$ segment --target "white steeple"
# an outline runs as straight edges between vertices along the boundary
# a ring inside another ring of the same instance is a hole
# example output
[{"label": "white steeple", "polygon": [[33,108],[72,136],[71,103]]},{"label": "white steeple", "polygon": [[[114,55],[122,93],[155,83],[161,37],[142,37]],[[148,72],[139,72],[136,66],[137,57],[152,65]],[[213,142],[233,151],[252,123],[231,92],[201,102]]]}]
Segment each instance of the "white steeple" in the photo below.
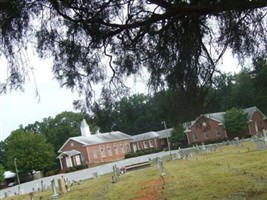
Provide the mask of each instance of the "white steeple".
[{"label": "white steeple", "polygon": [[81,136],[83,136],[87,137],[91,135],[90,129],[85,119],[83,119],[81,123],[81,127],[80,128],[81,132]]}]

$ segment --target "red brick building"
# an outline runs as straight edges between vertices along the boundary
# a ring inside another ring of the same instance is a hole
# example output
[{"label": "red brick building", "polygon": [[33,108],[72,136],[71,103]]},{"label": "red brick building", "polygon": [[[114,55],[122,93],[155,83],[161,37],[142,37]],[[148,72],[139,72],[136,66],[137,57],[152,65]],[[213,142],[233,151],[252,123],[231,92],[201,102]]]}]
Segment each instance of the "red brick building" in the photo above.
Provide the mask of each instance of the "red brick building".
[{"label": "red brick building", "polygon": [[159,131],[156,132],[152,131],[136,135],[132,136],[133,140],[131,142],[131,147],[133,152],[135,152],[138,150],[142,150],[151,148],[162,149],[168,148],[168,140],[171,135],[172,128],[168,129],[166,129]]},{"label": "red brick building", "polygon": [[[228,138],[227,133],[224,126],[224,117],[225,112],[220,112],[216,113],[213,113],[200,115],[195,121],[190,122],[187,128],[186,133],[188,141],[188,144],[198,143],[215,140],[222,139],[226,139]],[[264,129],[267,130],[267,119],[265,115],[256,107],[252,107],[244,109],[245,113],[247,113],[247,130],[243,132],[244,137],[247,136],[251,136],[256,134]]]},{"label": "red brick building", "polygon": [[132,137],[128,135],[118,131],[105,133],[101,133],[92,135],[91,136],[89,127],[83,119],[81,126],[81,131],[82,135],[77,137],[72,137],[67,140],[58,151],[61,154],[57,157],[60,161],[61,169],[68,169],[66,168],[82,165],[93,166],[101,163],[105,163],[114,161],[124,159],[126,153],[130,151],[130,142],[132,139]]},{"label": "red brick building", "polygon": [[152,148],[158,148],[160,146],[158,138],[159,138],[159,136],[156,132],[150,131],[152,132],[147,132],[145,133],[132,136],[133,140],[131,142],[132,151],[135,152],[138,150],[140,150]]}]

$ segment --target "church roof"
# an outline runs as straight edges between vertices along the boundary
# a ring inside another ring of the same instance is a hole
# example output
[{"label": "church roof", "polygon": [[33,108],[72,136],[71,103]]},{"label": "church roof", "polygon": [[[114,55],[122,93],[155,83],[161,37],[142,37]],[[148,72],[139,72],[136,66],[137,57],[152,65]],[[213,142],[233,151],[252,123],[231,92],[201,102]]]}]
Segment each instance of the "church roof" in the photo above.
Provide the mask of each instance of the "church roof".
[{"label": "church roof", "polygon": [[159,135],[159,139],[167,138],[171,136],[171,131],[174,129],[170,128],[169,129],[165,129],[160,131],[157,131],[158,135]]},{"label": "church roof", "polygon": [[[223,124],[224,122],[224,116],[225,112],[216,112],[214,113],[203,114],[201,115],[195,120],[196,122],[199,118],[204,116],[205,117],[219,122]],[[255,111],[256,113],[256,111],[260,112],[263,117],[266,118],[266,117],[256,106],[252,106],[254,107],[251,107],[243,109],[244,112],[247,113],[247,121],[251,120],[252,117]],[[194,124],[193,122],[192,126]]]},{"label": "church roof", "polygon": [[101,133],[88,136],[84,136],[70,137],[62,146],[58,151],[58,152],[62,152],[62,150],[69,141],[72,140],[77,142],[85,146],[89,146],[92,145],[105,143],[117,141],[126,140],[131,140],[132,138],[132,137],[126,134],[119,131],[113,131],[115,132]]},{"label": "church roof", "polygon": [[57,158],[61,158],[63,155],[72,156],[80,154],[80,152],[76,150],[68,150],[70,151],[65,151],[60,154]]},{"label": "church roof", "polygon": [[148,132],[132,136],[133,140],[133,142],[135,142],[147,140],[159,137],[159,134],[155,133],[157,132],[151,131],[149,132]]}]

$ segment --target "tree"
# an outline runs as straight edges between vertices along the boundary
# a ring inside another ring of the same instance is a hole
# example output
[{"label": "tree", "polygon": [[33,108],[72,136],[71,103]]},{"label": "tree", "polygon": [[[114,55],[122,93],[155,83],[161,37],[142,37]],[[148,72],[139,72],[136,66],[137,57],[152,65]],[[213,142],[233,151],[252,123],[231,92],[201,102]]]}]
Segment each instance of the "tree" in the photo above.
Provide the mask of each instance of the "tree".
[{"label": "tree", "polygon": [[[1,42],[0,51],[8,60],[8,73],[7,82],[1,84],[1,91],[20,88],[25,80],[25,73],[30,70],[22,55],[27,47],[28,42],[32,41],[37,42],[36,49],[41,57],[54,57],[53,73],[62,86],[77,89],[87,97],[85,101],[88,109],[91,98],[94,94],[94,85],[102,82],[103,94],[108,94],[114,97],[120,92],[128,92],[114,87],[124,85],[124,78],[133,75],[142,74],[145,69],[149,74],[148,85],[154,90],[167,87],[175,91],[178,90],[187,91],[187,99],[198,98],[206,94],[206,86],[210,86],[214,73],[218,70],[217,66],[222,56],[227,49],[231,49],[233,54],[237,56],[240,61],[266,51],[266,31],[266,0],[170,0],[152,0],[98,1],[46,0],[42,1],[36,0],[14,0],[0,2],[0,22],[1,26],[0,33]],[[101,62],[104,58],[110,63],[107,70]],[[75,102],[78,107],[82,102]]]},{"label": "tree", "polygon": [[174,127],[174,128],[171,132],[170,142],[174,145],[181,144],[186,144],[187,142],[187,138],[183,124],[179,124]]},{"label": "tree", "polygon": [[1,141],[0,144],[0,165],[1,165],[5,168],[7,168],[7,146],[5,141]]},{"label": "tree", "polygon": [[25,128],[23,128],[25,132],[32,131],[36,133],[44,135],[49,143],[52,144],[53,147],[56,154],[59,149],[65,142],[68,138],[81,135],[80,130],[80,126],[82,119],[86,119],[88,123],[89,121],[90,131],[95,134],[97,128],[89,117],[89,116],[84,113],[80,113],[70,112],[65,111],[61,113],[60,113],[53,118],[51,117],[45,118],[40,122],[36,121],[36,122],[32,124],[28,124]]},{"label": "tree", "polygon": [[[48,129],[47,140],[53,145],[55,152],[56,153],[63,144],[71,137],[79,136],[81,135],[80,128],[81,123],[82,119],[86,118],[87,119],[86,115],[84,113],[66,112],[66,111],[57,115],[50,121]],[[93,132],[91,124],[88,124]]]},{"label": "tree", "polygon": [[243,130],[244,132],[247,128],[247,113],[246,113],[241,109],[233,108],[231,109],[226,111],[224,115],[224,125],[226,130],[228,134],[228,138],[232,139],[233,138],[239,136],[243,137]]},{"label": "tree", "polygon": [[14,161],[15,157],[18,170],[22,173],[30,173],[33,175],[34,171],[43,171],[48,170],[55,167],[55,163],[56,157],[53,151],[53,147],[49,144],[48,144],[44,135],[34,133],[33,131],[26,132],[21,128],[12,132],[10,136],[6,140],[8,148],[7,155],[7,159],[8,157],[7,163],[10,169],[14,169]]},{"label": "tree", "polygon": [[153,98],[148,95],[140,94],[136,94],[131,96],[122,98],[121,100],[114,103],[105,100],[102,104],[102,107],[100,104],[96,104],[92,109],[95,117],[94,118],[95,123],[100,127],[102,132],[107,132],[113,130],[118,130],[126,133],[131,135],[135,135],[153,130],[159,130],[163,128],[161,122],[163,120],[158,109],[158,107],[153,100]]},{"label": "tree", "polygon": [[4,180],[4,168],[0,163],[0,182],[1,184]]},{"label": "tree", "polygon": [[251,74],[253,81],[254,90],[255,94],[254,93],[255,103],[256,101],[255,106],[256,104],[258,108],[265,113],[267,113],[267,106],[266,102],[267,96],[266,90],[267,92],[267,60],[266,56],[262,56],[262,55],[253,60],[253,69],[251,73]]}]

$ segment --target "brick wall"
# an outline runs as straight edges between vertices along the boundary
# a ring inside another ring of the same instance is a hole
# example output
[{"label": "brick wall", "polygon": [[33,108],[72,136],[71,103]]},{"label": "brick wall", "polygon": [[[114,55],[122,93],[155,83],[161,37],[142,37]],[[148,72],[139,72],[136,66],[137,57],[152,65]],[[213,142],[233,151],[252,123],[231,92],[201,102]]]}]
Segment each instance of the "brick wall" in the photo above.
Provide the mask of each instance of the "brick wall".
[{"label": "brick wall", "polygon": [[[130,151],[130,144],[129,140],[125,140],[113,142],[108,143],[85,146],[73,140],[69,140],[62,150],[62,152],[72,150],[76,150],[80,152],[81,152],[80,158],[81,162],[81,164],[85,164],[89,167],[99,163],[105,163],[123,159],[125,158],[126,153]],[[63,169],[67,169],[66,158],[65,154],[61,160],[61,161]],[[73,167],[77,165],[76,161],[74,157],[71,157],[73,165]]]},{"label": "brick wall", "polygon": [[159,139],[157,138],[153,138],[149,139],[136,142],[131,142],[131,147],[132,151],[134,151],[134,147],[132,146],[136,146],[136,150],[140,150],[152,148],[161,148]]},{"label": "brick wall", "polygon": [[124,159],[127,152],[131,151],[130,147],[130,143],[129,140],[121,140],[123,141],[119,141],[101,144],[93,145],[86,147],[88,153],[89,161],[89,165],[95,163],[103,163],[110,162],[118,160]]},{"label": "brick wall", "polygon": [[[227,138],[227,134],[221,122],[216,121],[211,119],[205,118],[205,120],[204,120],[209,128],[206,131],[204,127],[196,123],[192,126],[190,132],[187,133],[188,137],[188,140],[189,144],[198,143],[204,142],[210,140],[222,139]],[[260,132],[264,129],[267,130],[267,122],[263,115],[258,111],[257,111],[253,113],[253,114],[250,121],[248,122],[248,126],[247,130],[244,131],[243,135],[246,136],[254,135],[258,132]]]},{"label": "brick wall", "polygon": [[248,124],[248,130],[246,131],[247,135],[254,135],[258,132],[260,132],[264,129],[267,130],[267,123],[266,119],[264,120],[263,116],[259,111],[255,111],[257,112],[254,112],[251,118],[251,119]]},{"label": "brick wall", "polygon": [[189,144],[195,143],[199,143],[207,141],[222,139],[226,138],[227,135],[225,130],[223,126],[222,126],[220,122],[210,119],[206,118],[205,121],[206,125],[204,126],[200,124],[196,123],[191,127],[191,131],[189,132],[188,133],[188,140]]}]

